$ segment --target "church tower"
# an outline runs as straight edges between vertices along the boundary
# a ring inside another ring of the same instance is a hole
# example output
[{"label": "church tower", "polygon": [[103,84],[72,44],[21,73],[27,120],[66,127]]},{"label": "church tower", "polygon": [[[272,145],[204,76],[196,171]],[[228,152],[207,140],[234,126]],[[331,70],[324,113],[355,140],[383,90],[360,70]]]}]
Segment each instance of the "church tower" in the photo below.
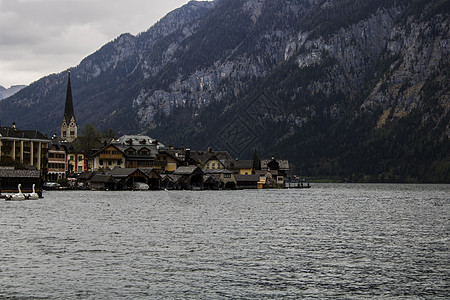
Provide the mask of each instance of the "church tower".
[{"label": "church tower", "polygon": [[69,142],[71,142],[77,138],[77,126],[74,114],[71,88],[70,75],[70,69],[68,72],[68,81],[66,97],[64,114],[61,126],[61,137]]}]

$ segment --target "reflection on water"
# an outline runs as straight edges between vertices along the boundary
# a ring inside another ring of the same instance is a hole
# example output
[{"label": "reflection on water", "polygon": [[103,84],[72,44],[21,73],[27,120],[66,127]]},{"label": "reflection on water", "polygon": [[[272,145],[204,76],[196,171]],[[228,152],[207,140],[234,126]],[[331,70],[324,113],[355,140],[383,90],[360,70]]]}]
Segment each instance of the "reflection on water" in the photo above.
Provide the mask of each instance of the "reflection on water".
[{"label": "reflection on water", "polygon": [[91,192],[87,191],[47,192],[40,201],[0,202],[0,241],[2,248],[0,255],[0,297],[51,298],[168,298],[187,299],[254,298],[258,299],[293,298],[444,298],[450,294],[450,227],[450,185],[333,185],[329,184],[303,189],[252,191],[209,191]]}]

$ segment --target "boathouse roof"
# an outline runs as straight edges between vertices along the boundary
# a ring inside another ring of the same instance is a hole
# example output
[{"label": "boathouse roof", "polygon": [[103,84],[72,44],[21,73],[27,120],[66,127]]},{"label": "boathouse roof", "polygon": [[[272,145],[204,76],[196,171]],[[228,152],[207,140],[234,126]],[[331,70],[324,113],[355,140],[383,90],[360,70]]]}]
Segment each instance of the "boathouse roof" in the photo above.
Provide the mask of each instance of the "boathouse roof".
[{"label": "boathouse roof", "polygon": [[16,169],[5,167],[7,168],[1,167],[0,168],[0,178],[4,178],[8,177],[15,178],[40,178],[42,173],[38,170],[14,170]]}]

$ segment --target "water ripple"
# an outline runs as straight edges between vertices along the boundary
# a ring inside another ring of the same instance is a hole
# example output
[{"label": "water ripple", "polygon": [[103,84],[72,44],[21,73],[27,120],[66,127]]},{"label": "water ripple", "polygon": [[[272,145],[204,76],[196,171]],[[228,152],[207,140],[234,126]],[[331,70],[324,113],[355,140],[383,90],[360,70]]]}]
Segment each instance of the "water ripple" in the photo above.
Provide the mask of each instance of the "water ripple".
[{"label": "water ripple", "polygon": [[0,298],[41,298],[50,299],[73,298],[231,299],[299,299],[424,298],[443,299],[449,296],[450,268],[450,185],[329,185],[323,184],[307,190],[228,191],[200,192],[167,191],[155,192],[47,192],[40,201],[2,202],[0,206],[0,242],[3,248],[0,257]]}]

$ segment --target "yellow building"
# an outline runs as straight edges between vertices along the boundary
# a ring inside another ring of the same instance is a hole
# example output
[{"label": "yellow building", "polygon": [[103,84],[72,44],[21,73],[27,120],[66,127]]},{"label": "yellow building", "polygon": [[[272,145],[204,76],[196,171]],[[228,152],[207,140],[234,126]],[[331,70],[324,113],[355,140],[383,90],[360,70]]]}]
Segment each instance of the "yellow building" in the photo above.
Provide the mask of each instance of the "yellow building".
[{"label": "yellow building", "polygon": [[156,158],[154,162],[154,168],[159,172],[168,172],[172,173],[184,162],[166,151],[160,151],[156,156]]},{"label": "yellow building", "polygon": [[42,134],[36,130],[18,130],[13,122],[13,127],[0,127],[0,160],[4,162],[11,161],[15,161],[28,166],[34,166],[38,170],[47,169],[48,157],[49,140]]},{"label": "yellow building", "polygon": [[92,160],[92,166],[93,170],[106,169],[112,169],[116,167],[125,168],[125,154],[117,147],[113,144],[110,144],[102,148],[92,155],[91,162]]},{"label": "yellow building", "polygon": [[225,169],[225,164],[214,155],[212,155],[205,163],[204,169],[214,170],[220,170]]},{"label": "yellow building", "polygon": [[72,152],[68,154],[68,162],[67,160],[69,174],[70,173],[77,173],[79,174],[88,170],[87,163],[87,159],[85,155],[81,153],[77,152]]}]

